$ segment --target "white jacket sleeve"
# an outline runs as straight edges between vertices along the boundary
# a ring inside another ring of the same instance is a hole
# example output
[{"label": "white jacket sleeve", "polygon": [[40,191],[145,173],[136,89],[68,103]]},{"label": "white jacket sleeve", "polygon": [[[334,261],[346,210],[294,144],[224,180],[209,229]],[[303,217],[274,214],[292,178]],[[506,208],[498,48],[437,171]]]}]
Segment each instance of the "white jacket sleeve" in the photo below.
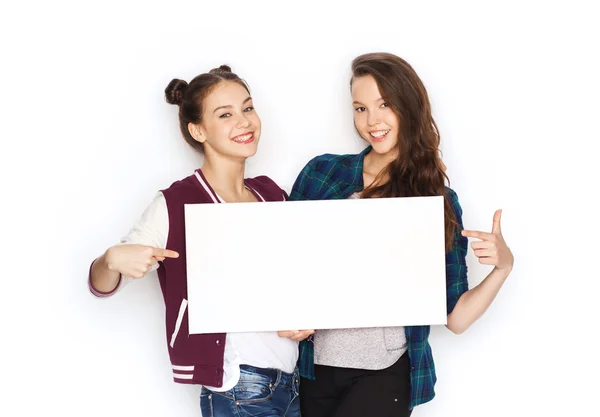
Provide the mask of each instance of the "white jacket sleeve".
[{"label": "white jacket sleeve", "polygon": [[[162,193],[158,192],[154,199],[146,209],[127,234],[121,238],[119,244],[137,244],[155,247],[165,249],[168,235],[169,223],[166,201]],[[96,297],[108,297],[115,294],[131,281],[133,278],[125,276],[121,276],[119,283],[115,289],[108,293],[99,291],[93,287],[90,275],[89,282],[89,289]],[[152,269],[152,271],[157,269],[159,265],[155,265]]]}]

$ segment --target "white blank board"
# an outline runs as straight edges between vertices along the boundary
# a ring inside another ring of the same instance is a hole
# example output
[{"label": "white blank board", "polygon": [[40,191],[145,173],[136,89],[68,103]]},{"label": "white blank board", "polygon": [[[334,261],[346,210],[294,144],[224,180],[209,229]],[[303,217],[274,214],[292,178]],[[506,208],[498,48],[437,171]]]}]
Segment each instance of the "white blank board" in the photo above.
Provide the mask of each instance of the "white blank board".
[{"label": "white blank board", "polygon": [[296,329],[321,329],[446,324],[446,297],[443,196],[428,197],[220,204],[194,204],[185,206],[189,333],[218,333],[264,331]]}]

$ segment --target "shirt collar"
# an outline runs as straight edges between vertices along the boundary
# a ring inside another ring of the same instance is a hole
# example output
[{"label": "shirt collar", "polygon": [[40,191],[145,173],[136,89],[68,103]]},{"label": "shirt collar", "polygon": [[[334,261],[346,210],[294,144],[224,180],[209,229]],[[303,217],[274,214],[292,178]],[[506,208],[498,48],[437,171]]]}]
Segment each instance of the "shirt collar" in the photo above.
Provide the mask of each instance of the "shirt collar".
[{"label": "shirt collar", "polygon": [[351,161],[351,168],[355,175],[354,176],[352,184],[354,187],[356,192],[363,190],[364,186],[363,172],[364,160],[365,156],[372,150],[372,146],[370,145],[358,154],[354,155],[354,157]]}]

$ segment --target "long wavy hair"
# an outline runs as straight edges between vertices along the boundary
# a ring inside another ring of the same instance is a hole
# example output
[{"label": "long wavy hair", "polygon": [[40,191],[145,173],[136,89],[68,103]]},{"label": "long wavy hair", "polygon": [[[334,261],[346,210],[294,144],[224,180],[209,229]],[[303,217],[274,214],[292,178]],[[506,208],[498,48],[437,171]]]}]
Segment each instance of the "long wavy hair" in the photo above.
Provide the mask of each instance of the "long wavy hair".
[{"label": "long wavy hair", "polygon": [[449,179],[444,170],[439,154],[440,134],[437,126],[432,116],[429,98],[423,83],[414,70],[406,61],[395,55],[387,53],[370,53],[359,56],[352,61],[352,71],[351,86],[354,79],[365,76],[372,76],[375,80],[382,97],[399,119],[400,130],[397,143],[398,157],[377,175],[373,184],[363,191],[361,198],[389,197],[444,196],[445,234],[445,244],[447,252],[452,248],[454,235],[459,226],[444,186]]}]

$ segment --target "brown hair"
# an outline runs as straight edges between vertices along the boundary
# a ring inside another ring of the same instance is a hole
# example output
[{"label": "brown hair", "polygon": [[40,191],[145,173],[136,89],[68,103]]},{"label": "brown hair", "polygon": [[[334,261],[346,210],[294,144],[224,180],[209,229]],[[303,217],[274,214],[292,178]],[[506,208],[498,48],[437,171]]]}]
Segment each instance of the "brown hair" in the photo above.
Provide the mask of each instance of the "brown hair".
[{"label": "brown hair", "polygon": [[165,90],[165,98],[168,103],[179,106],[179,115],[180,129],[183,136],[187,143],[195,149],[202,152],[203,148],[202,144],[193,138],[188,129],[188,123],[196,124],[201,123],[203,112],[203,101],[218,84],[225,81],[229,81],[236,82],[242,86],[250,93],[249,87],[245,81],[236,74],[232,72],[230,67],[226,65],[221,65],[220,67],[212,69],[208,73],[204,73],[197,76],[188,84],[185,80],[173,79],[168,85]]},{"label": "brown hair", "polygon": [[370,75],[374,78],[382,97],[399,119],[400,131],[397,143],[398,157],[379,173],[372,185],[366,188],[362,194],[362,198],[383,197],[444,196],[445,230],[446,251],[452,249],[454,234],[459,226],[446,191],[445,181],[449,179],[444,171],[438,154],[440,139],[438,128],[432,116],[430,102],[424,85],[412,67],[404,60],[392,54],[386,53],[370,53],[359,56],[352,61],[352,78],[350,84],[356,78]]}]

